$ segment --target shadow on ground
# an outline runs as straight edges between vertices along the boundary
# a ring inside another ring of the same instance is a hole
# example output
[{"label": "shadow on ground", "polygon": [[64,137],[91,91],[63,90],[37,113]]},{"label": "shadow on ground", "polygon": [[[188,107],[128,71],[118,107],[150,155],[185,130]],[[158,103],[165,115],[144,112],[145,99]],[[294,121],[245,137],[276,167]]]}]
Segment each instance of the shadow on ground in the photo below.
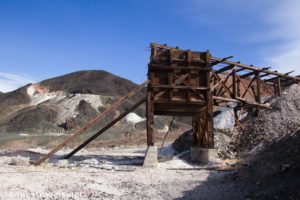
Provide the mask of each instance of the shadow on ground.
[{"label": "shadow on ground", "polygon": [[212,171],[209,176],[207,180],[207,181],[201,183],[193,189],[185,191],[182,197],[180,198],[175,199],[178,200],[187,200],[185,199],[192,200],[240,200],[247,199],[247,194],[249,191],[249,189],[245,190],[245,186],[242,185],[238,182],[232,178],[236,172],[235,171],[227,172],[222,172]]},{"label": "shadow on ground", "polygon": [[[67,160],[70,164],[73,163],[77,163],[82,162],[93,159],[98,161],[100,163],[105,163],[109,162],[113,165],[119,166],[124,165],[138,166],[142,166],[144,160],[144,156],[134,156],[112,155],[75,155],[71,157],[71,158]],[[19,150],[15,151],[9,152],[4,152],[0,153],[0,157],[18,157],[18,156],[22,157],[26,157],[30,158],[31,159],[29,160],[34,162],[38,160],[46,154],[40,153],[39,153],[27,150]],[[51,164],[55,164],[62,160],[65,155],[53,155],[47,162]]]}]

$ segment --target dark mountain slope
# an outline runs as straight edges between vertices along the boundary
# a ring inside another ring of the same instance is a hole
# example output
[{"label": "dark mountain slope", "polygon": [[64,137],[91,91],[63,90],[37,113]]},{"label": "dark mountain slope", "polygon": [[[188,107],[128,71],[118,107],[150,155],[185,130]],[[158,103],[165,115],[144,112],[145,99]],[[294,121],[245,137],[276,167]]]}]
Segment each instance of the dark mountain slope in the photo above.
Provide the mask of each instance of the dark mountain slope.
[{"label": "dark mountain slope", "polygon": [[126,94],[137,86],[136,84],[126,79],[117,76],[105,71],[101,70],[92,70],[88,71],[80,71],[61,76],[43,81],[39,84],[50,89],[50,92],[55,91],[65,91],[71,93],[94,94],[106,95],[115,96],[122,96]]}]

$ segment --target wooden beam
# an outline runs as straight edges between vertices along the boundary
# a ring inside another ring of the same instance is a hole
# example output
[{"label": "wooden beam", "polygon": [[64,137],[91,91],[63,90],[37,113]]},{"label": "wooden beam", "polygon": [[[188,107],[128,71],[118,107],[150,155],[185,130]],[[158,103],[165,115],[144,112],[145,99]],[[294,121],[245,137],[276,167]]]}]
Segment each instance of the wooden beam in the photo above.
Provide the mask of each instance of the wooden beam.
[{"label": "wooden beam", "polygon": [[[257,77],[253,77],[251,81],[249,83],[247,87],[242,96],[242,98],[244,98],[248,92],[256,78]],[[254,95],[255,97],[255,94]]]},{"label": "wooden beam", "polygon": [[[241,78],[246,78],[250,76],[255,75],[258,71],[256,70],[251,72],[250,72],[246,74],[240,75]],[[267,70],[271,67],[267,67],[269,68],[262,68],[260,71]]]},{"label": "wooden beam", "polygon": [[[204,129],[206,134],[205,135],[206,140],[205,143],[206,143],[204,147],[207,148],[214,148],[214,141],[213,114],[213,104],[212,93],[210,90],[211,85],[210,83],[211,79],[210,72],[206,72],[206,86],[210,89],[206,91],[206,104],[207,108],[206,111],[207,112],[206,114],[205,129]],[[205,60],[207,64],[207,68],[209,64],[208,64],[210,61],[210,54],[207,50]],[[227,58],[224,59],[227,60]]]},{"label": "wooden beam", "polygon": [[[256,85],[257,83],[256,88],[257,86],[256,91],[257,97],[256,95],[256,100],[260,105],[261,103],[261,81],[259,72],[257,72],[255,76],[256,76],[256,82],[257,80]],[[259,108],[256,108],[255,115],[257,118],[259,114]]]},{"label": "wooden beam", "polygon": [[126,95],[117,101],[109,107],[104,111],[94,118],[81,128],[78,129],[74,131],[74,133],[70,136],[63,142],[55,147],[54,149],[37,161],[38,162],[33,163],[34,165],[38,165],[45,161],[52,156],[58,151],[61,149],[76,138],[84,133],[87,129],[106,116],[112,111],[118,107],[122,104],[129,98],[133,96],[138,92],[142,90],[150,81],[148,80],[146,81],[134,89]]},{"label": "wooden beam", "polygon": [[238,94],[237,87],[237,76],[236,69],[233,69],[232,72],[232,78],[233,92],[232,91],[233,96],[231,96],[235,99],[238,95],[237,92]]},{"label": "wooden beam", "polygon": [[[300,77],[291,76],[280,73],[274,71],[264,70],[260,70],[262,69],[254,66],[252,66],[243,64],[236,62],[234,62],[226,60],[222,62],[230,65],[240,66],[238,67],[244,68],[249,70],[253,70],[260,71],[264,73],[267,73],[273,75],[279,76],[285,78],[293,79],[299,81],[300,81]],[[221,61],[222,59],[215,57],[211,57],[211,59],[217,61]]]},{"label": "wooden beam", "polygon": [[[224,58],[219,61],[217,61],[211,62],[209,66],[211,67],[223,62],[229,59],[233,58],[233,56],[229,56],[229,57]],[[227,71],[226,69],[225,71]]]},{"label": "wooden beam", "polygon": [[134,105],[121,114],[116,118],[99,131],[95,134],[89,138],[84,142],[81,144],[71,152],[63,158],[66,159],[67,159],[71,157],[80,150],[86,146],[95,139],[102,134],[111,127],[119,121],[128,114],[134,110],[146,101],[146,97],[139,101]]},{"label": "wooden beam", "polygon": [[[277,78],[279,78],[277,76],[269,79],[264,80],[264,82],[268,82],[275,83],[277,82]],[[291,71],[287,73],[284,74],[286,75],[290,75],[288,74],[295,72],[293,71],[295,70]],[[283,80],[285,79],[280,79]]]},{"label": "wooden beam", "polygon": [[282,91],[281,82],[280,78],[277,78],[277,85],[276,83],[277,87],[277,95],[280,97],[282,97]]},{"label": "wooden beam", "polygon": [[170,89],[175,89],[190,90],[196,90],[205,91],[209,89],[206,87],[199,87],[185,86],[181,86],[165,85],[152,85],[151,88],[155,88]]},{"label": "wooden beam", "polygon": [[243,98],[237,97],[237,100],[241,100],[239,101],[247,104],[250,105],[257,107],[257,106],[263,108],[271,109],[272,107],[267,104],[262,104],[254,102],[248,101],[248,100]]},{"label": "wooden beam", "polygon": [[222,80],[216,73],[212,72],[213,74],[218,80],[222,86],[228,93],[228,95],[229,93],[231,97],[232,95],[232,94],[230,90]]},{"label": "wooden beam", "polygon": [[208,67],[191,66],[181,66],[183,65],[178,66],[174,66],[166,65],[168,66],[162,65],[160,65],[151,63],[151,64],[148,65],[151,70],[192,70],[205,71],[209,71],[212,69]]},{"label": "wooden beam", "polygon": [[222,73],[226,71],[230,70],[236,66],[233,65],[229,65],[225,67],[215,71],[215,73],[220,74],[218,73]]},{"label": "wooden beam", "polygon": [[150,83],[147,90],[146,105],[146,122],[147,140],[147,145],[150,146],[154,146],[154,99],[152,90],[150,87]]}]

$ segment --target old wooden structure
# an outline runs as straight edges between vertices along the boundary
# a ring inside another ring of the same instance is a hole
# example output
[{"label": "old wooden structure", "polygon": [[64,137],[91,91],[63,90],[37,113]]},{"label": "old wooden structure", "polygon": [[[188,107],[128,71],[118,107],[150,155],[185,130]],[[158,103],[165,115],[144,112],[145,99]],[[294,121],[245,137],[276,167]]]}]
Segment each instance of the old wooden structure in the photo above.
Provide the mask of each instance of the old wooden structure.
[{"label": "old wooden structure", "polygon": [[[90,127],[104,118],[110,113],[125,103],[127,99],[132,97],[142,90],[143,88],[147,87],[147,92],[146,96],[117,116],[109,123],[63,158],[69,158],[83,148],[129,113],[141,105],[146,102],[146,116],[147,142],[148,146],[154,146],[154,115],[189,116],[192,118],[193,133],[195,146],[203,148],[214,148],[213,121],[214,110],[216,111],[221,107],[233,107],[235,112],[236,124],[239,125],[240,116],[245,112],[254,111],[257,116],[260,109],[267,109],[271,106],[263,100],[262,96],[272,96],[276,95],[281,96],[283,88],[291,84],[300,82],[300,77],[290,76],[291,72],[283,74],[276,71],[271,71],[270,68],[263,68],[242,64],[239,62],[228,61],[232,56],[225,58],[221,58],[213,57],[209,51],[200,52],[169,47],[170,46],[151,43],[151,55],[148,70],[148,80],[120,99],[81,128],[76,129],[72,135],[39,160],[33,163],[39,165],[76,138],[84,133]],[[267,95],[263,93],[269,91]]]},{"label": "old wooden structure", "polygon": [[151,82],[148,84],[147,99],[147,131],[148,145],[150,146],[154,144],[153,137],[153,115],[189,116],[193,118],[193,123],[194,141],[195,145],[208,148],[213,148],[214,144],[213,137],[213,111],[211,87],[211,75],[212,67],[210,66],[211,60],[210,52],[197,52],[164,46],[157,44],[151,44],[151,56],[148,71],[148,78]]}]

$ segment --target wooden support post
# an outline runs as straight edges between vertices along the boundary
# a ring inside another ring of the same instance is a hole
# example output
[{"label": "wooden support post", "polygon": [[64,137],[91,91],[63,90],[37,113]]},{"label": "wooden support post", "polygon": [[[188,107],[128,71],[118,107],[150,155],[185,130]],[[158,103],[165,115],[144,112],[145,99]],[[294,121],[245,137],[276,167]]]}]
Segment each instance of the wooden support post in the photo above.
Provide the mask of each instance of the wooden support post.
[{"label": "wooden support post", "polygon": [[[214,85],[213,83],[214,86],[218,84],[218,81],[216,77],[212,76],[212,77],[214,81]],[[214,97],[215,96],[217,96],[217,90],[216,86],[213,90]]]},{"label": "wooden support post", "polygon": [[[214,148],[214,142],[213,123],[213,105],[212,92],[210,91],[211,83],[210,85],[211,75],[209,70],[207,73],[206,71],[206,83],[208,88],[209,88],[206,93],[206,103],[207,109],[205,127],[205,135],[207,142],[207,144],[205,144],[205,148]],[[207,67],[209,67],[210,57],[210,55],[208,51],[207,51],[206,55],[206,59]]]},{"label": "wooden support post", "polygon": [[[173,85],[173,72],[169,72],[168,75],[168,85],[171,85],[169,86]],[[169,92],[169,102],[172,102],[173,98],[173,92],[172,88]]]},{"label": "wooden support post", "polygon": [[280,97],[282,97],[282,93],[281,80],[279,76],[277,79],[277,85],[276,83],[277,87],[277,95]]},{"label": "wooden support post", "polygon": [[199,143],[199,137],[198,139],[199,133],[199,125],[200,121],[199,116],[193,116],[192,119],[192,123],[193,139],[193,146],[197,146]]},{"label": "wooden support post", "polygon": [[235,100],[237,97],[237,75],[236,77],[237,73],[236,75],[236,69],[233,69],[232,72],[232,82],[233,88],[232,86],[233,89],[232,96]]},{"label": "wooden support post", "polygon": [[[259,72],[257,72],[256,75],[256,79],[257,83],[255,84],[257,84],[256,93],[256,102],[260,104],[261,104],[261,81]],[[259,108],[257,106],[255,114],[255,116],[259,117],[258,116],[259,112]]]},{"label": "wooden support post", "polygon": [[237,105],[235,108],[234,106],[234,113],[235,121],[235,125],[236,127],[239,123],[239,110]]},{"label": "wooden support post", "polygon": [[241,80],[239,76],[237,74],[236,78],[237,76],[237,96],[240,97],[241,95]]},{"label": "wooden support post", "polygon": [[152,89],[150,87],[150,83],[148,86],[147,96],[146,105],[146,117],[147,139],[147,145],[150,146],[154,146],[154,111],[154,101]]}]

